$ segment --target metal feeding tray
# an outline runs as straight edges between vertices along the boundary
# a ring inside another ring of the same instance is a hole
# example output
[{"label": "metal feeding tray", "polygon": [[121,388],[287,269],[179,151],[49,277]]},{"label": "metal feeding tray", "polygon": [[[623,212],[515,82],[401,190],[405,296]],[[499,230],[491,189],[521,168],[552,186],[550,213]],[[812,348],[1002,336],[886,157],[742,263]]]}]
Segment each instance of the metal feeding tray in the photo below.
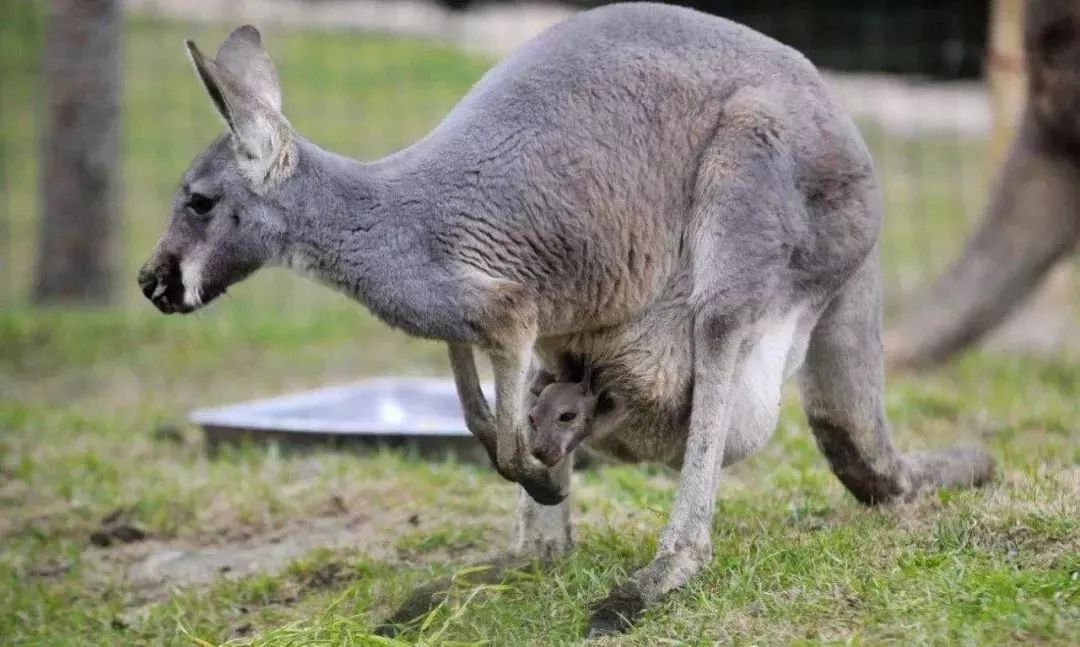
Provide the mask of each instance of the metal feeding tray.
[{"label": "metal feeding tray", "polygon": [[[197,410],[191,413],[190,420],[203,428],[210,451],[216,451],[222,444],[251,443],[278,443],[285,446],[313,446],[406,447],[426,456],[441,457],[453,455],[460,459],[488,463],[487,456],[481,445],[466,429],[460,403],[451,379],[394,377],[371,379],[352,384]],[[490,400],[490,387],[485,385],[484,389]]]}]

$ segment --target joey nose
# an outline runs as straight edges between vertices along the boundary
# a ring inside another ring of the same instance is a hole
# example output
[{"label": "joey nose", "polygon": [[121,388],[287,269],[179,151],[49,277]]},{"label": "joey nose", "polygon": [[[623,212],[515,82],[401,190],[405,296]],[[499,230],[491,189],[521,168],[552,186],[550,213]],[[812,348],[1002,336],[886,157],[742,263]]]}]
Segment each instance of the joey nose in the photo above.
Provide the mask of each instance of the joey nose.
[{"label": "joey nose", "polygon": [[549,445],[541,445],[532,447],[532,452],[533,457],[540,461],[546,467],[551,468],[563,457],[556,447]]}]

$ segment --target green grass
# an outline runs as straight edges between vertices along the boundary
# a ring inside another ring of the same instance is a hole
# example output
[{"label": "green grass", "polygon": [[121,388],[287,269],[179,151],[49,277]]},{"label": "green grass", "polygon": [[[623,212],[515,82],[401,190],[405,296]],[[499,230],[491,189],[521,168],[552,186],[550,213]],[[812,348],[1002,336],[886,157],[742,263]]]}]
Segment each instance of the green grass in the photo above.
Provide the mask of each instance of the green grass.
[{"label": "green grass", "polygon": [[[444,349],[388,330],[349,301],[280,271],[266,271],[197,317],[162,317],[145,305],[128,279],[117,307],[92,311],[29,308],[25,303],[33,245],[39,17],[25,2],[0,5],[0,159],[4,166],[4,308],[0,313],[0,640],[5,644],[214,644],[231,641],[272,645],[381,644],[369,632],[418,582],[458,572],[452,600],[402,636],[405,643],[561,644],[578,642],[585,625],[584,607],[649,558],[675,491],[672,477],[657,467],[618,466],[581,474],[574,486],[578,548],[546,573],[526,569],[497,585],[482,585],[465,567],[507,544],[516,492],[486,467],[419,460],[407,454],[287,453],[273,448],[241,447],[212,458],[184,417],[190,408],[387,373],[445,374]],[[936,374],[893,380],[886,403],[900,445],[918,449],[962,441],[986,443],[1001,461],[1002,479],[982,492],[940,492],[913,506],[866,510],[845,493],[816,450],[793,396],[787,398],[777,436],[759,455],[730,471],[721,489],[713,531],[714,561],[705,574],[649,612],[634,632],[609,644],[813,643],[1070,644],[1080,632],[1080,369],[1066,358],[1041,360],[974,355]],[[355,34],[312,34],[270,29],[266,38],[282,73],[287,113],[301,131],[328,147],[365,158],[380,155],[423,134],[484,70],[488,62],[425,43]],[[185,164],[219,128],[181,53],[181,38],[193,35],[210,50],[224,29],[130,19],[125,32],[123,274],[130,278],[160,230],[173,186]],[[884,240],[891,286],[921,279],[956,246],[976,200],[981,149],[977,143],[903,141],[868,130],[883,176],[892,218]],[[283,570],[188,587],[142,587],[126,576],[146,550],[263,545],[311,534],[324,523],[347,525],[354,549],[314,549]],[[150,533],[149,541],[101,550],[87,540],[102,518],[119,508]]]},{"label": "green grass", "polygon": [[[180,424],[189,407],[395,370],[417,373],[445,372],[440,347],[391,333],[360,314],[351,325],[260,318],[239,299],[215,306],[199,320],[149,319],[138,326],[119,314],[10,310],[0,319],[0,386],[5,397],[0,416],[0,536],[0,634],[13,644],[191,643],[193,637],[215,643],[237,637],[269,644],[364,644],[374,624],[418,582],[462,568],[506,544],[515,491],[486,468],[417,460],[406,455],[292,454],[248,446],[209,459],[195,430],[185,427],[181,444],[154,433],[161,424]],[[1080,435],[1077,428],[1080,367],[1070,363],[973,356],[940,373],[894,380],[886,401],[899,443],[915,449],[959,441],[987,443],[1002,462],[1003,478],[980,492],[942,492],[916,505],[885,510],[865,510],[844,493],[815,448],[793,397],[788,398],[776,438],[756,457],[732,470],[720,492],[714,531],[714,561],[708,572],[648,614],[635,632],[615,643],[652,644],[669,639],[763,643],[835,641],[987,644],[1009,642],[1067,644],[1080,626]],[[674,493],[674,480],[659,468],[620,466],[582,474],[575,488],[578,548],[549,573],[519,572],[499,586],[473,585],[465,574],[450,603],[405,637],[408,642],[481,641],[504,645],[575,642],[584,628],[584,607],[650,555]],[[117,508],[126,508],[159,547],[218,545],[277,532],[296,533],[329,514],[370,518],[375,524],[357,534],[357,551],[316,551],[281,574],[255,576],[193,589],[147,593],[124,580],[126,549],[91,549],[87,539],[102,517]]]}]

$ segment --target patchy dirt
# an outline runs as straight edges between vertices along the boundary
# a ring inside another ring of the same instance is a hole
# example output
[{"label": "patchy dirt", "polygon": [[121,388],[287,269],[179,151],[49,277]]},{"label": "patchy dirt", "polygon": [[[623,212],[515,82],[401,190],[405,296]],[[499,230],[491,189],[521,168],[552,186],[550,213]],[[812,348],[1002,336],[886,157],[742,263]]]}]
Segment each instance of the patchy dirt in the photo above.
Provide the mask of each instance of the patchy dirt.
[{"label": "patchy dirt", "polygon": [[[332,497],[324,516],[294,520],[283,526],[264,532],[250,532],[234,527],[193,539],[162,540],[149,538],[136,543],[109,543],[106,549],[91,549],[88,558],[97,562],[96,569],[104,576],[125,579],[142,603],[160,600],[177,587],[206,585],[220,579],[235,579],[257,574],[278,574],[290,563],[316,550],[359,552],[377,559],[395,561],[403,559],[413,564],[439,558],[439,553],[402,553],[394,545],[403,535],[429,531],[446,521],[437,515],[412,512],[380,512],[348,511],[341,498]],[[332,561],[310,575],[305,585],[321,589],[336,583],[346,571],[340,563]],[[486,545],[472,545],[462,554],[458,551],[453,558],[467,561],[485,554]],[[492,517],[491,526],[506,525]]]}]

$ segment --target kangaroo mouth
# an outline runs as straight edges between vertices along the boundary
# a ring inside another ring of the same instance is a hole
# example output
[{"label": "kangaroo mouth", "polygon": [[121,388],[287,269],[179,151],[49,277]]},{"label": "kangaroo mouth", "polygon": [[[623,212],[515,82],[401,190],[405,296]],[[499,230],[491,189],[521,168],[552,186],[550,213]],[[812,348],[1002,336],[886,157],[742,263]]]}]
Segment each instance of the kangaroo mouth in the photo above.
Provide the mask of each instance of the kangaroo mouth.
[{"label": "kangaroo mouth", "polygon": [[140,288],[146,298],[163,314],[188,314],[203,307],[225,292],[225,288],[211,285],[194,284],[184,281],[179,263],[165,263],[154,268],[144,267],[138,278]]}]

